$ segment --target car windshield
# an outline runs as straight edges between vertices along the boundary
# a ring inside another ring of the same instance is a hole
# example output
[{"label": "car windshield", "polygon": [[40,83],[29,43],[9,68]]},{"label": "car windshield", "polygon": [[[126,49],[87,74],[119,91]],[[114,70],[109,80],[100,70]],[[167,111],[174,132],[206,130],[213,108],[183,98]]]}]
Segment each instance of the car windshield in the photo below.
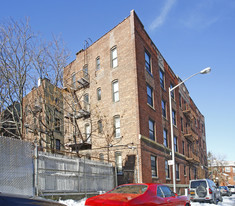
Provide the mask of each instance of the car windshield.
[{"label": "car windshield", "polygon": [[118,187],[108,193],[122,193],[126,194],[124,193],[133,194],[142,194],[147,190],[148,186],[146,185],[124,185],[126,186],[122,186]]},{"label": "car windshield", "polygon": [[207,181],[202,180],[200,181],[191,181],[191,188],[196,188],[201,185],[205,187],[207,187],[206,182]]}]

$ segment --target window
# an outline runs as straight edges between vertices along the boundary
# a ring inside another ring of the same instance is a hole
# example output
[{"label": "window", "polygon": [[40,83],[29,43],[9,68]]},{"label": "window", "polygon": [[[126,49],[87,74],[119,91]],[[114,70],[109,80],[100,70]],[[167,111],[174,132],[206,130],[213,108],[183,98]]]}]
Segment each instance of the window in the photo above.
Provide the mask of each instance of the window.
[{"label": "window", "polygon": [[[173,99],[175,99],[174,89],[173,91],[172,89],[171,93],[172,100]],[[174,87],[172,83],[171,82],[170,87],[171,89]]]},{"label": "window", "polygon": [[55,131],[60,131],[60,119],[59,118],[55,118]]},{"label": "window", "polygon": [[154,120],[153,122],[150,118],[149,121],[149,137],[151,140],[155,140],[155,129],[154,126],[155,128],[154,122]]},{"label": "window", "polygon": [[229,172],[228,173],[230,172],[230,167],[225,167],[225,172]]},{"label": "window", "polygon": [[181,124],[181,130],[183,133],[184,128],[183,130],[183,118],[182,117],[180,118]]},{"label": "window", "polygon": [[180,179],[179,176],[179,163],[176,163],[175,167],[176,165],[176,179]]},{"label": "window", "polygon": [[166,147],[168,147],[168,143],[167,130],[165,129],[163,129],[164,145]]},{"label": "window", "polygon": [[161,189],[164,195],[164,197],[169,197],[174,196],[174,194],[170,189],[168,186],[160,186]]},{"label": "window", "polygon": [[120,116],[118,115],[116,116],[114,116],[114,137],[119,138],[121,136],[120,133]]},{"label": "window", "polygon": [[112,66],[111,64],[112,68],[114,68],[118,66],[117,52],[117,48],[115,46],[112,50],[111,48],[111,58],[112,64],[111,62]]},{"label": "window", "polygon": [[118,80],[115,80],[112,84],[113,96],[113,100],[114,102],[118,102],[119,100],[119,85]]},{"label": "window", "polygon": [[165,160],[165,170],[166,178],[168,178],[169,180],[170,176],[170,172],[168,162],[169,161]]},{"label": "window", "polygon": [[152,177],[157,177],[157,157],[156,156],[152,156],[151,154],[151,169]]},{"label": "window", "polygon": [[122,157],[121,152],[116,152],[115,155],[116,164],[117,172],[118,175],[122,175],[123,174],[122,165]]},{"label": "window", "polygon": [[146,51],[145,52],[145,68],[151,75],[151,58],[150,54]]},{"label": "window", "polygon": [[100,101],[101,99],[101,88],[98,88],[97,91],[97,100]]},{"label": "window", "polygon": [[60,140],[58,139],[56,139],[56,150],[60,150]]},{"label": "window", "polygon": [[162,106],[162,113],[163,117],[167,118],[166,117],[166,103],[163,99],[161,102]]},{"label": "window", "polygon": [[89,111],[89,94],[85,94],[84,97],[84,109],[85,111]]},{"label": "window", "polygon": [[235,167],[233,167],[233,173],[235,173]]},{"label": "window", "polygon": [[99,155],[99,160],[102,162],[104,162],[104,155],[105,154],[101,153]]},{"label": "window", "polygon": [[85,135],[86,141],[84,142],[90,142],[90,126],[91,125],[87,124],[85,126]]},{"label": "window", "polygon": [[148,84],[147,86],[147,103],[151,106],[153,107],[153,90]]},{"label": "window", "polygon": [[97,57],[96,60],[96,70],[100,70],[101,66],[100,68],[100,57]]},{"label": "window", "polygon": [[172,110],[172,124],[176,126],[176,114],[175,110]]},{"label": "window", "polygon": [[163,89],[165,88],[165,74],[162,69],[159,70],[160,76],[160,84]]},{"label": "window", "polygon": [[177,138],[178,137],[174,136],[174,146],[175,152],[178,152],[178,149]]},{"label": "window", "polygon": [[76,86],[76,74],[74,72],[72,75],[72,87],[75,88]]},{"label": "window", "polygon": [[158,186],[157,189],[157,196],[160,197],[164,197],[164,193],[163,195],[161,188],[160,190],[160,186]]},{"label": "window", "polygon": [[85,65],[83,68],[83,77],[87,79],[88,77],[88,65]]},{"label": "window", "polygon": [[182,107],[182,98],[180,92],[179,94],[179,105],[181,109]]},{"label": "window", "polygon": [[185,143],[186,142],[182,141],[182,152],[184,156],[185,154]]},{"label": "window", "polygon": [[103,131],[102,120],[99,120],[98,123],[98,133],[102,133]]},{"label": "window", "polygon": [[184,176],[188,175],[186,173],[186,166],[184,164]]}]

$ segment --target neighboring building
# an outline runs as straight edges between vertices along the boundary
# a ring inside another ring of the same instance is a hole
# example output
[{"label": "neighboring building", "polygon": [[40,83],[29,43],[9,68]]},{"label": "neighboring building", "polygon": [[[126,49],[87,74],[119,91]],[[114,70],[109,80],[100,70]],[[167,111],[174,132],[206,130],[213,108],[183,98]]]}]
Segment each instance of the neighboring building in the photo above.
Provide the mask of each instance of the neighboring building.
[{"label": "neighboring building", "polygon": [[235,162],[231,161],[215,161],[210,165],[209,172],[210,170],[210,174],[214,182],[216,182],[218,185],[223,186],[231,185],[235,185]]},{"label": "neighboring building", "polygon": [[64,150],[64,129],[63,125],[64,123],[63,100],[63,94],[62,90],[50,83],[49,79],[44,78],[43,80],[39,79],[37,88],[33,88],[31,92],[30,92],[24,97],[23,102],[24,107],[23,111],[24,121],[24,140],[34,142],[36,141],[41,149],[43,148],[47,151],[54,152]]},{"label": "neighboring building", "polygon": [[[171,155],[170,125],[168,88],[178,84],[181,80],[176,76],[146,32],[141,22],[133,10],[129,16],[115,27],[87,48],[85,48],[76,54],[76,59],[64,69],[64,88],[67,93],[65,107],[65,143],[71,146],[72,150],[92,158],[98,158],[102,161],[111,161],[116,163],[119,184],[133,182],[160,182],[172,186],[172,166],[167,165]],[[190,179],[203,178],[207,177],[207,158],[204,116],[200,112],[189,95],[187,88],[183,85],[172,93],[173,122],[174,126],[174,145],[176,153],[176,166],[177,192],[182,188],[187,187]]]},{"label": "neighboring building", "polygon": [[233,161],[227,161],[225,162],[224,173],[226,177],[227,175],[227,180],[229,181],[222,183],[225,185],[235,185],[235,162]]}]

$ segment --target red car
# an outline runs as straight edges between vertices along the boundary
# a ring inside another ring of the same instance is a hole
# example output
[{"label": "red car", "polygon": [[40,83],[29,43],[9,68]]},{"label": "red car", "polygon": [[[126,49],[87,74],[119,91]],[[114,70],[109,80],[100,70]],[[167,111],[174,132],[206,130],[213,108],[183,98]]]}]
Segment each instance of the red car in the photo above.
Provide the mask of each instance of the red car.
[{"label": "red car", "polygon": [[84,206],[134,206],[138,205],[147,206],[154,206],[158,205],[171,206],[190,206],[190,202],[187,196],[179,196],[173,192],[171,190],[168,186],[162,184],[146,183],[148,184],[142,183],[137,184],[129,184],[121,185],[108,192],[104,194],[92,197],[87,199]]}]

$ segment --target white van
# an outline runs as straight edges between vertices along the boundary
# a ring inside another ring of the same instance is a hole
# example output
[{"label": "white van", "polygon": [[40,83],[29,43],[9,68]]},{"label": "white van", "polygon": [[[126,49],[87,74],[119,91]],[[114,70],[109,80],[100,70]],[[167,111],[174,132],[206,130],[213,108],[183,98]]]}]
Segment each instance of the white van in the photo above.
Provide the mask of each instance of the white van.
[{"label": "white van", "polygon": [[223,201],[221,193],[219,189],[218,189],[213,181],[208,179],[200,179],[196,180],[191,180],[189,186],[189,197],[191,201],[203,202],[207,202],[217,204],[219,200],[220,201],[222,202]]},{"label": "white van", "polygon": [[235,185],[228,185],[228,189],[229,188],[231,193],[234,194],[235,194]]}]

